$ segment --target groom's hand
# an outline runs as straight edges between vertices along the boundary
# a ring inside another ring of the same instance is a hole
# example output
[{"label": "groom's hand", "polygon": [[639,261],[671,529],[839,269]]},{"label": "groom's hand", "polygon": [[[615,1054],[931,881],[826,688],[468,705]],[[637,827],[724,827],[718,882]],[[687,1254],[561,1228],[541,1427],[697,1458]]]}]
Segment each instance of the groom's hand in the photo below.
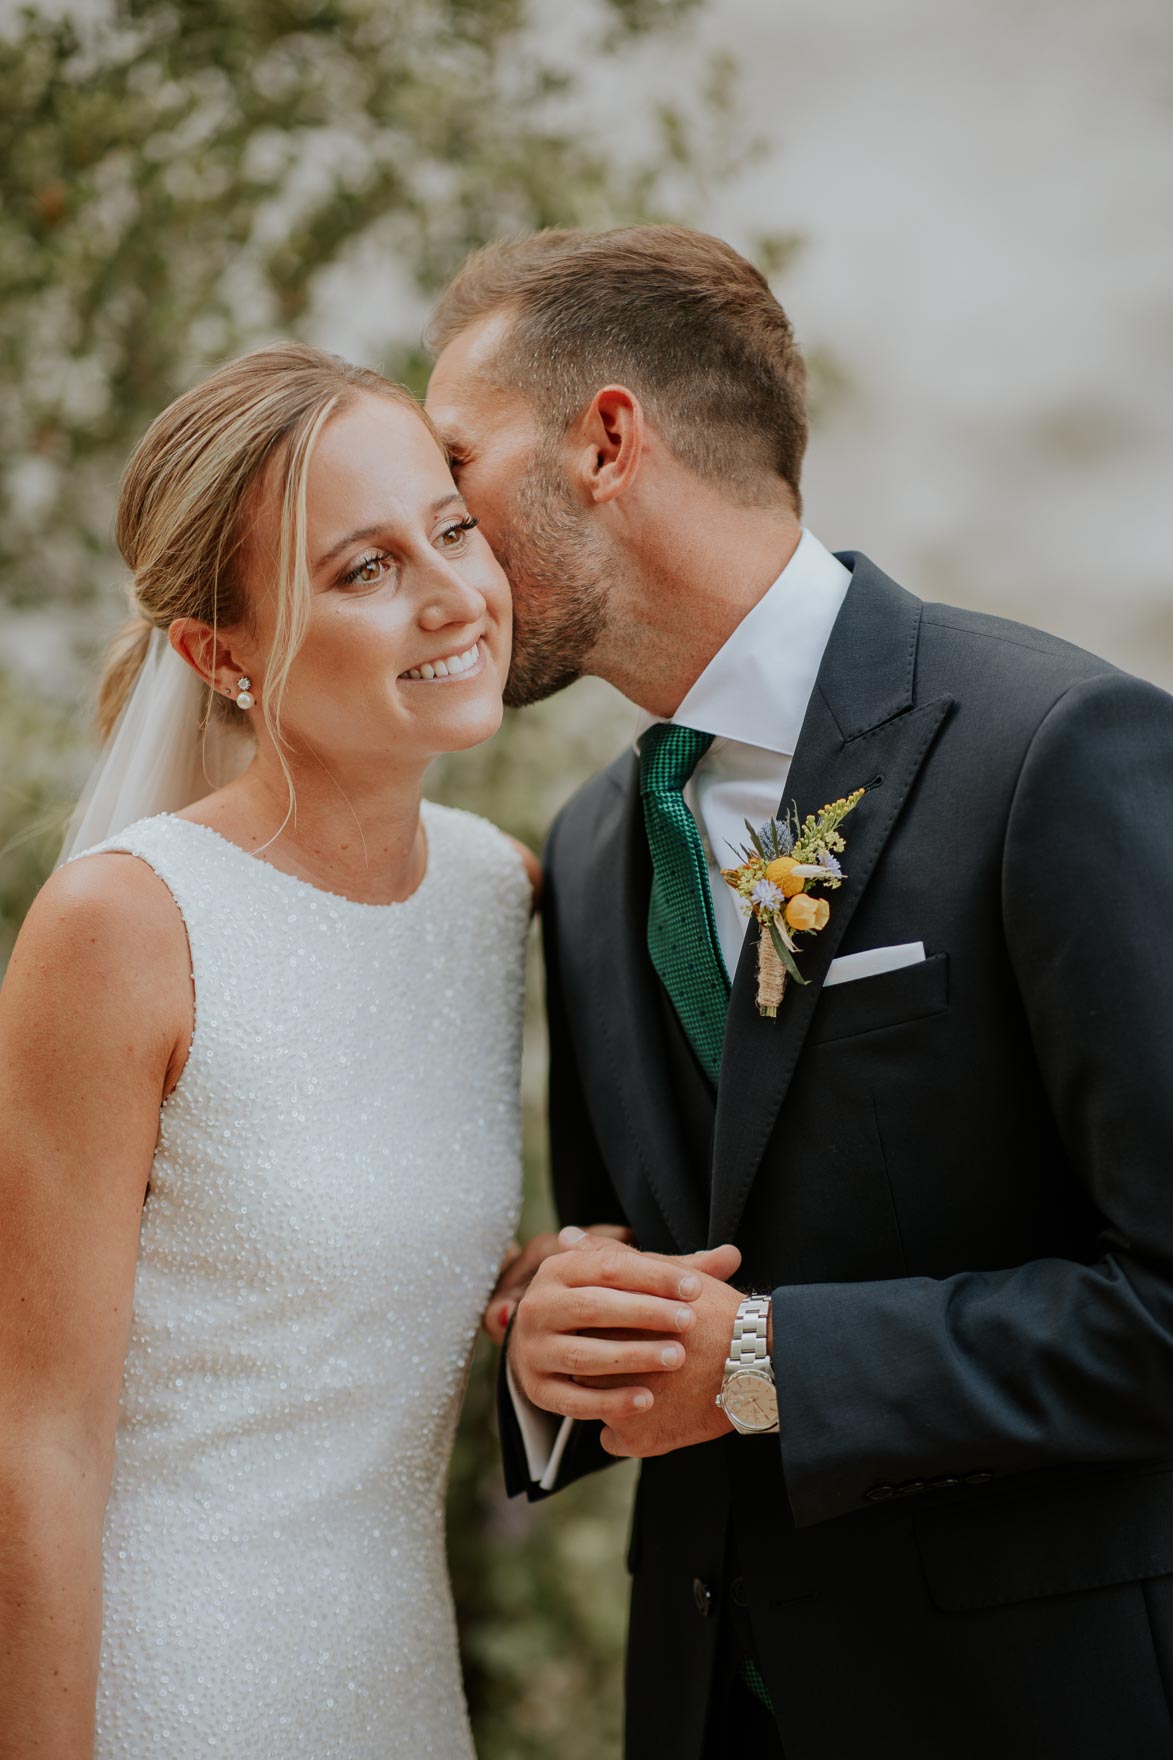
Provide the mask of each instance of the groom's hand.
[{"label": "groom's hand", "polygon": [[[701,1274],[702,1289],[691,1304],[695,1318],[689,1335],[687,1360],[675,1374],[655,1376],[651,1383],[656,1397],[653,1408],[645,1410],[627,1408],[605,1422],[600,1441],[607,1452],[618,1457],[650,1458],[711,1440],[731,1432],[733,1427],[715,1401],[720,1390],[733,1335],[734,1322],[743,1295],[718,1277]],[[606,1377],[590,1384],[598,1390],[618,1391],[622,1383],[617,1377]]]},{"label": "groom's hand", "polygon": [[[733,1274],[740,1263],[740,1251],[731,1245],[684,1257],[640,1252],[626,1244],[568,1229],[559,1237],[563,1250],[543,1261],[518,1304],[508,1350],[512,1372],[532,1404],[556,1414],[624,1426],[634,1415],[648,1412],[686,1365],[696,1318],[694,1306],[707,1286]],[[740,1297],[731,1291],[735,1310]]]},{"label": "groom's hand", "polygon": [[[494,1290],[487,1305],[482,1321],[484,1329],[495,1344],[502,1345],[510,1321],[520,1299],[542,1263],[561,1250],[558,1234],[546,1232],[532,1237],[524,1246],[514,1243],[504,1258]],[[587,1232],[592,1235],[628,1242],[632,1240],[632,1230],[624,1225],[594,1224]]]}]

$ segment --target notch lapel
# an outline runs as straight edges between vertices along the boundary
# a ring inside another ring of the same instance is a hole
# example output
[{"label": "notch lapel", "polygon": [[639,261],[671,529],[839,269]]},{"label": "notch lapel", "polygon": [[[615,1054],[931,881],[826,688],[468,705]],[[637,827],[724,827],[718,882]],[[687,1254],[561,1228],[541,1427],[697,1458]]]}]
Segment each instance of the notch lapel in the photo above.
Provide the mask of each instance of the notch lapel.
[{"label": "notch lapel", "polygon": [[803,724],[779,815],[792,800],[802,817],[864,785],[873,784],[846,824],[845,883],[827,896],[832,910],[827,928],[805,945],[800,964],[807,986],[789,982],[776,1020],[760,1017],[756,1005],[757,935],[752,927],[746,935],[733,984],[718,1092],[708,1244],[734,1240],[753,1181],[792,1080],[827,972],[923,762],[952,704],[948,696],[920,706],[914,702],[915,660],[922,605],[861,556],[846,552],[839,558],[853,568],[853,579],[832,632]]},{"label": "notch lapel", "polygon": [[606,1147],[607,1163],[640,1245],[658,1250],[694,1252],[704,1244],[707,1223],[689,1171],[678,1108],[674,1100],[655,987],[659,982],[647,950],[647,918],[651,871],[635,758],[626,779],[617,778],[599,827],[595,872],[605,877],[590,907],[598,928],[593,940],[592,989],[599,1041],[605,1046],[616,1105],[609,1110],[611,1138]]}]

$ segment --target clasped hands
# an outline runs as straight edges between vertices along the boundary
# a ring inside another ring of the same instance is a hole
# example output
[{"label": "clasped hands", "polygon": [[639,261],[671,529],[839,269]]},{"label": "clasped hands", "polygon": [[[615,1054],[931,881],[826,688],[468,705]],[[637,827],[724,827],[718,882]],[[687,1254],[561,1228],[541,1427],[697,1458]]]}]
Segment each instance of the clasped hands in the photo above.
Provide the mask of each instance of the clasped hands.
[{"label": "clasped hands", "polygon": [[716,1403],[741,1295],[727,1283],[742,1262],[739,1250],[730,1244],[692,1255],[669,1256],[636,1250],[626,1229],[565,1229],[557,1237],[539,1236],[506,1264],[486,1318],[486,1328],[499,1338],[513,1313],[508,1349],[512,1375],[533,1404],[554,1414],[602,1422],[601,1444],[611,1455],[647,1458],[718,1437],[732,1428]]}]

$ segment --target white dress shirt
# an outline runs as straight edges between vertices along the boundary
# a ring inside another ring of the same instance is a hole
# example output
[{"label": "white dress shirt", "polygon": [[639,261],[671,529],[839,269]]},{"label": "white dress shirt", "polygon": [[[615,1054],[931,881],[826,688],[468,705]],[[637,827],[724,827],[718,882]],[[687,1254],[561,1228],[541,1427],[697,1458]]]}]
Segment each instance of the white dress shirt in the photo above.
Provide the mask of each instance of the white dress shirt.
[{"label": "white dress shirt", "polygon": [[[790,561],[737,627],[683,699],[671,722],[716,736],[683,792],[705,844],[719,942],[729,977],[735,972],[748,923],[731,888],[720,879],[720,868],[735,865],[748,838],[746,820],[756,828],[777,814],[807,708],[828,640],[851,580],[850,571],[805,529]],[[519,1423],[531,1478],[548,1490],[553,1487],[573,1420],[560,1420],[532,1405],[517,1386],[507,1364],[507,1377]],[[636,744],[655,718],[641,711]],[[573,1218],[581,1226],[588,1226],[592,1218]],[[803,814],[812,803],[797,803]]]}]

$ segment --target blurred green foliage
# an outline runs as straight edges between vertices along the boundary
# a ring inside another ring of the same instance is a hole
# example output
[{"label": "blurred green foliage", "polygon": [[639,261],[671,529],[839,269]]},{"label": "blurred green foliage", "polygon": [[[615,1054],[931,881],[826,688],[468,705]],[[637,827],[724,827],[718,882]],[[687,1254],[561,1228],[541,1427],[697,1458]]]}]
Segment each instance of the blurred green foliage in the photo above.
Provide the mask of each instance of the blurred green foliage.
[{"label": "blurred green foliage", "polygon": [[[168,401],[215,363],[272,335],[298,335],[328,346],[348,287],[387,288],[374,363],[421,387],[427,367],[416,343],[424,303],[471,248],[491,237],[552,224],[612,225],[643,218],[682,218],[753,149],[740,138],[733,63],[693,53],[689,90],[648,97],[644,147],[612,142],[574,110],[585,64],[675,41],[686,54],[689,25],[706,0],[593,0],[577,7],[572,50],[550,48],[568,20],[526,0],[92,0],[75,11],[25,9],[0,28],[0,541],[0,966],[57,849],[68,808],[94,755],[87,724],[97,653],[124,612],[109,537],[118,472],[137,436]],[[492,1430],[493,1353],[478,1350],[453,1466],[450,1543],[470,1701],[482,1760],[601,1760],[618,1751],[626,1588],[621,1555],[633,1471],[621,1466],[535,1510],[504,1499]],[[483,812],[536,846],[559,803],[622,739],[629,719],[607,687],[590,684],[516,718],[491,746],[438,767],[430,793]],[[527,1058],[527,1232],[548,1222],[541,1099],[544,1053],[535,958]],[[761,240],[763,266],[782,268],[793,241]]]}]

